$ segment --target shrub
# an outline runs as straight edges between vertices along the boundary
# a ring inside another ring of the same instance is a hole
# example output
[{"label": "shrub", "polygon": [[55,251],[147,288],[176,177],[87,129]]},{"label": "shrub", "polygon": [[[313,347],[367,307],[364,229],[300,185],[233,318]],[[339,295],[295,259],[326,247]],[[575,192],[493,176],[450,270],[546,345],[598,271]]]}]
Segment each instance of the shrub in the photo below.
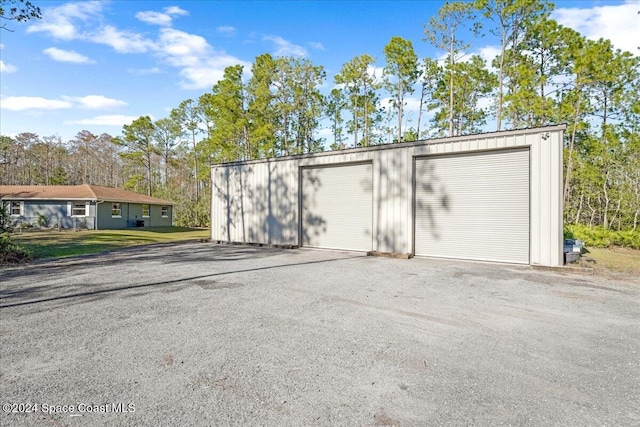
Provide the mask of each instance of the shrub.
[{"label": "shrub", "polygon": [[37,225],[40,227],[44,228],[48,228],[49,226],[49,217],[46,216],[38,212],[37,215]]},{"label": "shrub", "polygon": [[0,233],[0,264],[23,263],[31,260],[33,256],[32,252],[13,242],[10,235],[7,233]]},{"label": "shrub", "polygon": [[596,247],[603,248],[601,247],[619,246],[640,249],[640,230],[622,230],[620,231],[607,229],[600,226],[588,226],[580,224],[565,225],[564,232],[565,238],[573,238],[583,240],[586,246]]}]

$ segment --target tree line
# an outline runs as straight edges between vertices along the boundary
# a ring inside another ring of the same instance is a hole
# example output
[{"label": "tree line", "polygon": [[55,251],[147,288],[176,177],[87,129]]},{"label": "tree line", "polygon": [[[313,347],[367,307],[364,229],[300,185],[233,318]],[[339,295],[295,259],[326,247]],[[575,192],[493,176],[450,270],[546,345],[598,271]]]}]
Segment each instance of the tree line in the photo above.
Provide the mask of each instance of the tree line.
[{"label": "tree line", "polygon": [[[238,65],[226,68],[222,79],[197,99],[187,99],[174,108],[167,117],[154,121],[146,115],[123,127],[121,136],[95,135],[85,129],[69,142],[25,132],[15,137],[0,137],[0,178],[3,184],[71,184],[86,183],[122,187],[176,201],[176,224],[208,226],[211,165],[222,162],[318,152],[323,150],[402,142],[438,136],[454,136],[480,132],[566,123],[564,200],[566,222],[616,229],[637,229],[640,215],[640,57],[617,49],[607,40],[591,40],[549,18],[554,4],[536,0],[479,0],[475,2],[446,2],[424,26],[424,40],[445,53],[443,58],[418,58],[412,41],[394,36],[382,50],[383,67],[377,68],[378,58],[366,53],[347,61],[333,79],[333,89],[324,94],[321,88],[328,84],[324,67],[304,58],[264,54],[255,58],[249,71]],[[490,64],[473,52],[472,41],[489,33],[500,41],[499,52]],[[418,102],[417,113],[407,113],[408,97]],[[328,123],[331,137],[319,137],[321,126]]]}]

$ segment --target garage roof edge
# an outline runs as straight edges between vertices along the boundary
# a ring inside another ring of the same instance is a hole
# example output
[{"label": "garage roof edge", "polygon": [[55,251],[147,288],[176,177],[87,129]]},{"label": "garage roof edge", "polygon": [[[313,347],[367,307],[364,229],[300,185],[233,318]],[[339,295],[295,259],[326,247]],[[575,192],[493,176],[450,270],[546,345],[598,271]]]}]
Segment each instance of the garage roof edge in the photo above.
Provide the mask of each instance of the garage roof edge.
[{"label": "garage roof edge", "polygon": [[506,136],[528,134],[533,134],[542,132],[563,131],[567,129],[567,124],[561,124],[530,128],[525,128],[512,130],[482,133],[449,137],[444,137],[400,143],[392,143],[356,148],[347,148],[340,150],[334,150],[311,153],[268,158],[226,162],[212,165],[212,169],[217,167],[242,165],[289,160],[294,159],[303,159],[333,155],[340,153],[355,153],[380,150],[404,148],[405,147],[419,146],[470,140],[481,138],[489,138],[493,136]]}]

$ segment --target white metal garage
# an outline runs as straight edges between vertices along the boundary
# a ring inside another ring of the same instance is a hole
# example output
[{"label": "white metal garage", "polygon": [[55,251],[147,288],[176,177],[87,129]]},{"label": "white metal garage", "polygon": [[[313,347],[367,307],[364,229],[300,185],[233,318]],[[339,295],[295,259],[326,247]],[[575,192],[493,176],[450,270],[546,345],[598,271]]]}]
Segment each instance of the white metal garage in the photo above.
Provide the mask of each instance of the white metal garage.
[{"label": "white metal garage", "polygon": [[326,167],[310,167],[302,169],[302,245],[311,247],[365,251],[372,251],[372,223],[373,215],[372,208],[373,204],[372,185],[372,163]]},{"label": "white metal garage", "polygon": [[564,125],[535,128],[333,151],[271,159],[234,162],[212,166],[211,236],[213,241],[222,241],[357,250],[552,266],[562,265],[562,154]]},{"label": "white metal garage", "polygon": [[529,149],[521,149],[425,157],[418,157],[415,161],[415,255],[482,260],[529,264]]}]

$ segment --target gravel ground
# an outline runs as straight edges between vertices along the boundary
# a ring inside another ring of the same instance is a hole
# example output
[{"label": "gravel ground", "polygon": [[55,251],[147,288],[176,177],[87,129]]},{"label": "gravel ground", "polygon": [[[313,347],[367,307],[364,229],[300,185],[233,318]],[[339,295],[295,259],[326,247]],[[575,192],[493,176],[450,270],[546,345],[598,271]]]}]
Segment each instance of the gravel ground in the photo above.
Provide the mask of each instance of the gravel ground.
[{"label": "gravel ground", "polygon": [[640,286],[637,279],[613,280],[565,271],[546,271],[525,267],[424,259],[407,260],[369,257],[356,253],[304,249],[289,250],[192,243],[139,248],[102,255],[0,270],[0,426],[163,425],[511,425],[615,426],[640,425]]}]

